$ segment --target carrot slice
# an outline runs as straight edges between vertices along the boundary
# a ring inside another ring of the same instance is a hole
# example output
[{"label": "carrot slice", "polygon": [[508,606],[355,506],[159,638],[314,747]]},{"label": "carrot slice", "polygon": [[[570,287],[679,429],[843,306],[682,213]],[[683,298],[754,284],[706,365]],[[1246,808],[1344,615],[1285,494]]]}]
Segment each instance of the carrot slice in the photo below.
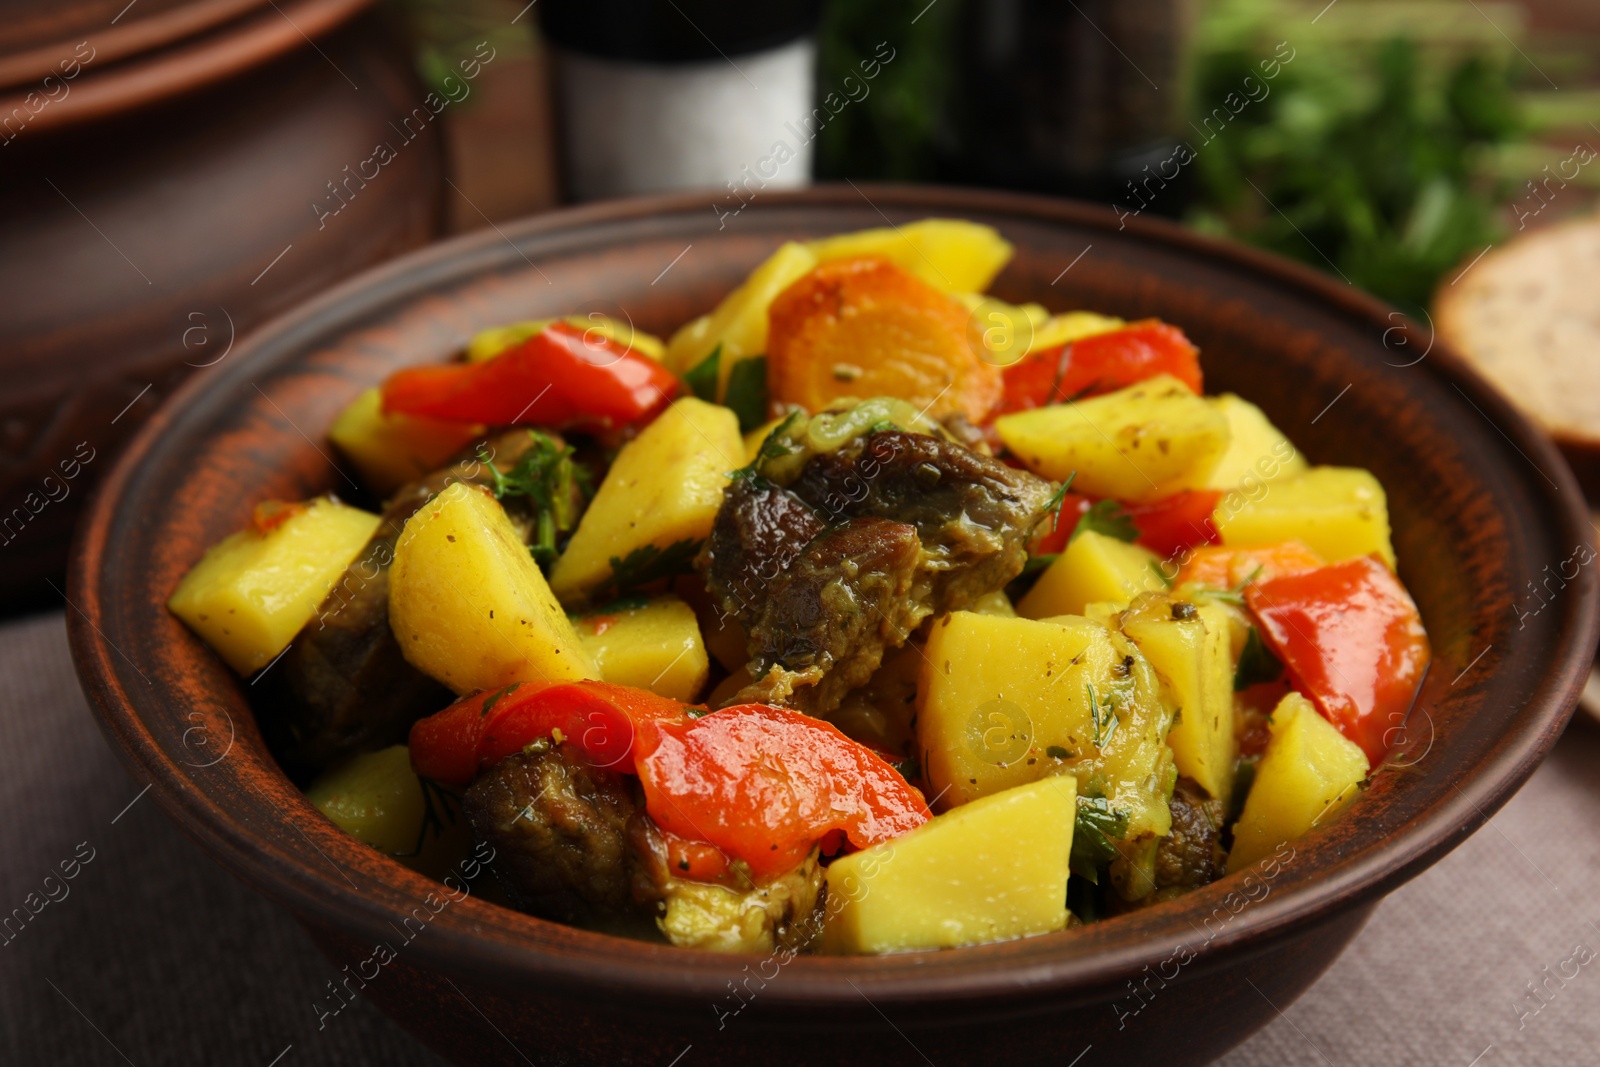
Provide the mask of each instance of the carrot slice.
[{"label": "carrot slice", "polygon": [[780,292],[769,307],[768,379],[771,398],[816,412],[843,398],[898,397],[924,408],[935,419],[958,412],[974,422],[982,420],[1000,399],[1003,389],[1001,369],[984,360],[969,331],[970,314],[964,305],[881,257],[861,257],[825,262]]}]

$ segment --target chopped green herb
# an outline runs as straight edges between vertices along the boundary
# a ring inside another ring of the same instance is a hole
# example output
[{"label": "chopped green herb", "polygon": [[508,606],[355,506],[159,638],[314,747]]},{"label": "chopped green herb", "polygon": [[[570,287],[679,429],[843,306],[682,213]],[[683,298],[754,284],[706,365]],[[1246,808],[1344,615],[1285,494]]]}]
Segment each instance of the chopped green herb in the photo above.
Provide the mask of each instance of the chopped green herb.
[{"label": "chopped green herb", "polygon": [[1113,705],[1109,699],[1102,705],[1096,694],[1092,684],[1086,682],[1085,687],[1094,729],[1094,742],[1096,747],[1103,750],[1110,741],[1120,722]]},{"label": "chopped green herb", "polygon": [[868,433],[876,433],[899,429],[894,421],[890,419],[881,419],[869,426]]},{"label": "chopped green herb", "polygon": [[495,465],[486,449],[480,448],[478,457],[489,473],[492,491],[499,501],[523,496],[530,501],[535,511],[534,537],[528,548],[540,566],[548,566],[556,557],[558,536],[568,533],[575,527],[583,501],[590,495],[591,487],[588,472],[573,462],[574,450],[569,446],[558,446],[553,439],[536,430],[529,430],[533,444],[509,470],[503,472]]},{"label": "chopped green herb", "polygon": [[704,401],[715,403],[718,399],[717,395],[720,378],[720,370],[722,345],[718,344],[709,355],[683,375],[683,380],[694,396]]},{"label": "chopped green herb", "polygon": [[1064,760],[1072,758],[1072,753],[1064,747],[1057,745],[1049,745],[1046,749],[1046,755],[1051,758]]},{"label": "chopped green herb", "polygon": [[1133,542],[1141,534],[1121,504],[1113,500],[1107,499],[1096,502],[1080,518],[1069,539],[1069,543],[1085,531],[1091,531],[1126,542]]},{"label": "chopped green herb", "polygon": [[694,719],[702,718],[711,713],[711,709],[686,705],[683,710],[689,718]]},{"label": "chopped green herb", "polygon": [[751,432],[767,421],[768,401],[766,356],[752,356],[734,363],[729,372],[723,403],[738,416],[741,433]]},{"label": "chopped green herb", "polygon": [[1175,578],[1167,574],[1163,564],[1158,561],[1151,561],[1149,565],[1151,570],[1164,587],[1169,588],[1173,586]]},{"label": "chopped green herb", "polygon": [[656,581],[688,573],[692,570],[692,562],[704,542],[691,538],[687,538],[671,544],[664,549],[654,545],[641,546],[621,558],[611,556],[612,575],[599,589],[621,596]]},{"label": "chopped green herb", "polygon": [[491,710],[500,700],[514,691],[520,686],[521,682],[516,682],[493,692],[483,703],[480,713],[481,717],[487,717]]},{"label": "chopped green herb", "polygon": [[1236,693],[1258,683],[1275,681],[1282,676],[1283,665],[1271,651],[1266,648],[1256,627],[1252,626],[1249,631],[1237,665],[1233,686]]},{"label": "chopped green herb", "polygon": [[786,435],[794,423],[800,416],[800,411],[794,411],[770,431],[759,448],[756,456],[748,465],[730,473],[730,477],[736,480],[741,479],[759,478],[765,462],[790,454],[797,449],[786,440]]},{"label": "chopped green herb", "polygon": [[1128,816],[1115,809],[1105,797],[1080,795],[1077,799],[1077,809],[1069,863],[1071,872],[1098,885],[1098,871],[1117,857],[1118,852],[1111,840],[1123,838],[1127,833]]},{"label": "chopped green herb", "polygon": [[1029,557],[1025,563],[1023,569],[1019,574],[1019,578],[1034,577],[1052,565],[1059,557],[1060,553],[1050,553]]},{"label": "chopped green herb", "polygon": [[1046,515],[1052,516],[1057,525],[1060,521],[1060,514],[1071,485],[1075,479],[1077,471],[1073,470],[1057,489],[1046,503],[1041,513],[1041,518]]}]

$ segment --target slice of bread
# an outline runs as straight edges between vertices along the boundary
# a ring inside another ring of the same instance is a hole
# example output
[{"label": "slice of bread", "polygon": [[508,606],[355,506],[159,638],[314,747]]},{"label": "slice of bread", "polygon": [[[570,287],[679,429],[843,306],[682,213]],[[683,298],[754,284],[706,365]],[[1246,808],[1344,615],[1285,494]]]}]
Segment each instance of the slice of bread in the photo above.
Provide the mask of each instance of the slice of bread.
[{"label": "slice of bread", "polygon": [[1466,358],[1557,440],[1592,499],[1600,501],[1600,216],[1583,216],[1523,235],[1491,251],[1440,286],[1433,303],[1437,337]]}]

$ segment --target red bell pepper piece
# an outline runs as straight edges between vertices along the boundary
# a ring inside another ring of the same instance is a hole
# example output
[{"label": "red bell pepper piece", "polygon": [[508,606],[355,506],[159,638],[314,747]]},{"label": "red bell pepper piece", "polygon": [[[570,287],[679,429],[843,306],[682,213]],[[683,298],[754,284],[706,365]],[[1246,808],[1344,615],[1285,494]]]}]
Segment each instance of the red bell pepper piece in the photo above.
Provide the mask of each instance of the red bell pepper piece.
[{"label": "red bell pepper piece", "polygon": [[1035,543],[1033,554],[1038,555],[1058,553],[1065,549],[1078,522],[1093,504],[1093,498],[1069,492],[1064,495],[1060,510],[1055,517],[1041,524],[1042,534]]},{"label": "red bell pepper piece", "polygon": [[[1193,547],[1215,542],[1217,534],[1211,520],[1221,493],[1209,490],[1189,490],[1148,503],[1123,505],[1129,519],[1139,532],[1136,541],[1165,558]],[[1057,520],[1035,543],[1034,555],[1060,552],[1065,549],[1078,522],[1094,503],[1091,498],[1067,492]]]},{"label": "red bell pepper piece", "polygon": [[598,430],[612,429],[646,421],[663,409],[680,390],[680,381],[661,364],[603,335],[557,321],[534,336],[485,361],[406,368],[391,375],[382,385],[382,410],[441,420],[499,425],[530,425]]},{"label": "red bell pepper piece", "polygon": [[560,732],[564,743],[574,744],[590,764],[635,774],[634,747],[640,723],[655,721],[689,722],[687,706],[638,689],[593,680],[542,688],[532,684],[518,684],[467,697],[413,725],[409,739],[412,767],[421,776],[455,787],[466,787],[481,770],[518,751],[531,742]]},{"label": "red bell pepper piece", "polygon": [[646,794],[646,809],[663,831],[674,871],[708,881],[725,873],[728,856],[744,860],[759,878],[781,874],[799,864],[813,847],[846,838],[859,849],[902,835],[930,817],[922,795],[879,756],[826,723],[792,711],[760,705],[743,705],[694,718],[691,707],[636,689],[595,681],[545,687],[515,686],[465,698],[414,725],[410,737],[412,765],[419,775],[462,788],[479,772],[534,741],[559,734],[593,765],[640,776]]},{"label": "red bell pepper piece", "polygon": [[1219,540],[1212,518],[1221,493],[1213,490],[1187,490],[1149,503],[1126,505],[1130,520],[1140,533],[1137,542],[1165,558],[1198,546],[1211,544]]},{"label": "red bell pepper piece", "polygon": [[1172,374],[1199,394],[1203,388],[1197,348],[1174,326],[1152,319],[1131,323],[1126,327],[1033,352],[1004,370],[1004,394],[995,416],[1117,390],[1162,373]]},{"label": "red bell pepper piece", "polygon": [[1404,722],[1431,659],[1430,646],[1414,602],[1394,574],[1375,557],[1362,557],[1319,569],[1281,576],[1247,586],[1245,599],[1259,621],[1262,637],[1287,667],[1299,688],[1340,732],[1363,749],[1374,767],[1389,749],[1385,737]]},{"label": "red bell pepper piece", "polygon": [[649,813],[666,831],[705,840],[746,861],[758,879],[778,875],[797,866],[817,843],[839,832],[856,848],[865,848],[902,835],[927,821],[929,812],[922,795],[886,762],[827,723],[793,711],[753,703],[724,709],[686,724],[657,723],[647,731],[654,737],[637,762]]}]

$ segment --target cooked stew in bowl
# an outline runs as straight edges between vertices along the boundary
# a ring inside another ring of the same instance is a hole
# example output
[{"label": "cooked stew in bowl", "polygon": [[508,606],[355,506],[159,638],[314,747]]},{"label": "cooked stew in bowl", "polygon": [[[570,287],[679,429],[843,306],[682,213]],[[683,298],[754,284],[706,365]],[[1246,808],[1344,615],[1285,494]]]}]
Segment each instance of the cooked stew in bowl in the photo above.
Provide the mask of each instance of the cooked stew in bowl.
[{"label": "cooked stew in bowl", "polygon": [[715,308],[663,341],[603,316],[515,323],[478,333],[452,363],[406,368],[355,398],[326,433],[370,500],[259,501],[249,525],[211,548],[174,590],[169,607],[243,677],[275,755],[326,817],[370,845],[434,877],[485,855],[497,900],[534,914],[595,929],[721,951],[872,953],[943,948],[1049,933],[1148,906],[1281,855],[1295,838],[1346,812],[1399,734],[1431,657],[1419,614],[1396,574],[1383,487],[1366,470],[1312,465],[1248,398],[1204,395],[1201,354],[1175,324],[1009,304],[982,295],[1012,249],[988,226],[935,219],[781,247]]}]

